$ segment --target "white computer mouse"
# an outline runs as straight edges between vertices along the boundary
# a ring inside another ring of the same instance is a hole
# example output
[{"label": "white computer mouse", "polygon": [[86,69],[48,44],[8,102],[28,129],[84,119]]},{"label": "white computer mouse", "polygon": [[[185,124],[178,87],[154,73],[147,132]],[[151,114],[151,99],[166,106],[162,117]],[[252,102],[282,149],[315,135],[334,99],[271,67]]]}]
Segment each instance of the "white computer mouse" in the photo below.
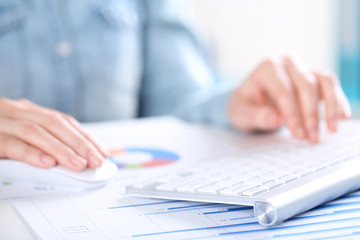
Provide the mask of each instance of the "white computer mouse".
[{"label": "white computer mouse", "polygon": [[85,169],[84,171],[78,172],[72,171],[61,166],[57,166],[49,169],[43,169],[32,166],[23,162],[12,160],[0,160],[0,178],[9,180],[32,184],[36,184],[42,186],[52,186],[60,188],[83,190],[91,189],[100,187],[104,185],[117,174],[118,169],[116,165],[108,159],[102,165],[102,166],[96,169]]}]

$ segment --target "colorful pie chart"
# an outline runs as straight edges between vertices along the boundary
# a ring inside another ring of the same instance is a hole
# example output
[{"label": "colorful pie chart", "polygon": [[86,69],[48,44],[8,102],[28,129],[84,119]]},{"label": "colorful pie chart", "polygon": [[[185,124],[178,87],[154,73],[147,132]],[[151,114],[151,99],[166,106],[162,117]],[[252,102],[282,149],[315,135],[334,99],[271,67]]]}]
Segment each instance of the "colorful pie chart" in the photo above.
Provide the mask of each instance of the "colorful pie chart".
[{"label": "colorful pie chart", "polygon": [[146,148],[128,147],[130,148],[118,148],[110,150],[111,155],[109,159],[116,164],[119,169],[138,169],[155,167],[169,164],[173,163],[179,159],[178,155],[172,152],[160,149]]}]

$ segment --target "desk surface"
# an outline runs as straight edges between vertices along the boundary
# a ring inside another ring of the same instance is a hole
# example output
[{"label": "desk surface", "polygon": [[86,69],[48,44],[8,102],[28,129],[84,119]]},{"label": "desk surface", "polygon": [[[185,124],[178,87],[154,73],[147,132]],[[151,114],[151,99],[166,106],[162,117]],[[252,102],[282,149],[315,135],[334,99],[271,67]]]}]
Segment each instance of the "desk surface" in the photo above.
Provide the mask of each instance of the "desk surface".
[{"label": "desk surface", "polygon": [[[10,203],[10,201],[0,201],[0,239],[12,240],[13,239],[25,240],[30,239],[30,240],[35,239],[30,231],[18,215]],[[323,216],[321,215],[316,219],[313,220],[319,222],[323,221],[325,223],[321,226],[329,227],[327,226],[334,227],[330,224],[342,225],[337,222],[338,220],[349,219],[349,216],[342,212],[338,213],[334,210],[333,212],[337,214],[328,215],[328,214]],[[201,216],[193,219],[194,224],[189,226],[187,218],[179,217],[176,218],[176,221],[172,222],[177,226],[181,223],[184,227],[193,228],[198,222],[201,225],[205,224],[203,220],[209,218],[201,215],[197,215],[197,209],[189,210],[192,216]],[[352,202],[354,208],[360,211],[360,192],[358,192],[355,198],[348,198],[347,200]],[[108,191],[109,196],[101,200],[106,203],[107,203],[113,200],[113,195],[111,191]],[[163,224],[168,223],[168,219],[164,218],[160,218],[155,225],[159,223]],[[134,208],[135,213],[140,213],[144,212],[145,207]],[[213,219],[210,220],[214,227],[220,226],[220,223],[213,224],[215,220],[214,220],[216,216],[214,215]],[[89,201],[86,199],[78,199],[79,203],[86,203]],[[151,222],[151,219],[148,219],[145,215],[143,222]],[[66,204],[71,200],[66,199],[59,202]],[[98,201],[98,198],[94,197],[91,197],[90,201]],[[115,216],[120,212],[113,211],[111,216]],[[174,207],[182,208],[182,205],[174,205]],[[360,223],[360,217],[356,216],[358,218],[356,223]],[[151,213],[156,213],[157,209],[153,209]],[[52,213],[55,219],[58,219],[56,214]],[[358,215],[358,211],[350,214]],[[349,221],[348,222],[349,225],[353,224],[353,222]],[[341,209],[348,209],[347,206]],[[79,204],[79,206],[83,206],[85,204]],[[315,226],[318,230],[319,225]],[[343,228],[347,227],[348,228],[353,226],[346,226]],[[231,220],[229,215],[227,219]],[[301,226],[298,228],[302,231]],[[114,135],[122,135],[118,133]],[[246,212],[246,216],[250,215]],[[333,208],[338,208],[338,205]],[[79,209],[80,212],[84,209]],[[217,209],[218,212],[222,209]],[[30,219],[33,217],[31,214]],[[125,211],[123,214],[127,214]],[[302,219],[298,220],[302,222]],[[357,231],[360,233],[360,231],[358,229]],[[185,204],[184,202],[180,204]],[[49,209],[54,209],[53,207]],[[211,209],[210,212],[214,210]],[[208,216],[213,216],[212,214]],[[152,139],[154,139],[151,135]],[[166,212],[163,214],[167,214]],[[58,204],[58,202],[55,203]]]},{"label": "desk surface", "polygon": [[31,233],[18,215],[15,210],[12,206],[9,201],[0,201],[0,235],[0,239],[13,240],[31,240],[35,239],[33,235]]}]

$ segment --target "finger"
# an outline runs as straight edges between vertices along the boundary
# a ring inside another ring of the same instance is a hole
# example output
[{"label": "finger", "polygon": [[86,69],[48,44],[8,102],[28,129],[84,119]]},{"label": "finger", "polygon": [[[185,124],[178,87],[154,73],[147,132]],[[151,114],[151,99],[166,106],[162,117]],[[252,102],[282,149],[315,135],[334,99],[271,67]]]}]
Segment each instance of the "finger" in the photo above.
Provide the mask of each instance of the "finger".
[{"label": "finger", "polygon": [[342,102],[343,100],[341,94],[338,93],[340,87],[337,77],[326,74],[313,72],[319,81],[321,95],[325,103],[326,109],[326,120],[329,131],[336,131],[338,126],[338,118],[342,116],[344,111],[344,107]]},{"label": "finger", "polygon": [[233,111],[238,111],[230,115],[234,116],[233,121],[235,127],[245,130],[273,130],[279,128],[281,124],[281,119],[275,108],[270,106],[260,106],[249,104],[250,103],[239,102],[236,107]]},{"label": "finger", "polygon": [[73,149],[77,154],[81,156],[88,161],[88,166],[91,168],[96,168],[100,166],[105,160],[94,144],[90,141],[88,139],[63,117],[63,115],[55,111],[39,109],[34,112],[37,114],[32,114],[28,118],[41,125],[54,136],[69,147]]},{"label": "finger", "polygon": [[276,110],[272,107],[268,106],[259,106],[245,105],[241,105],[243,106],[239,106],[239,108],[243,113],[242,121],[240,122],[243,126],[243,129],[248,129],[269,130],[273,130],[279,128],[281,124],[281,119],[279,115]]},{"label": "finger", "polygon": [[[78,136],[82,139],[82,142],[86,143],[88,149],[86,149],[80,153],[83,157],[87,157],[81,153],[91,150],[97,159],[93,161],[90,160],[90,162],[94,162],[95,165],[99,166],[99,160],[101,163],[109,156],[109,152],[104,149],[88,134],[86,132],[83,128],[80,123],[70,116],[56,111],[41,108],[37,110],[41,113],[42,118],[37,120],[36,122],[42,122],[45,126],[54,122],[62,125],[64,130],[68,129],[72,131],[73,133],[76,132]],[[76,139],[72,139],[68,138],[73,141]],[[38,108],[40,107],[34,105]],[[75,146],[71,144],[70,146]]]},{"label": "finger", "polygon": [[78,171],[82,170],[87,166],[87,162],[85,159],[78,155],[70,148],[61,142],[56,138],[50,134],[44,129],[38,125],[31,122],[21,121],[18,120],[16,121],[3,118],[0,121],[0,132],[12,136],[14,136],[20,139],[44,152],[45,152],[57,160],[58,163],[67,168],[73,170]]},{"label": "finger", "polygon": [[318,83],[316,77],[309,71],[302,67],[299,63],[295,63],[292,58],[286,57],[284,60],[284,64],[289,75],[295,87],[298,98],[299,105],[301,109],[302,117],[304,125],[306,129],[306,133],[308,138],[310,142],[315,143],[319,142],[319,119],[318,112],[319,96],[319,92]]},{"label": "finger", "polygon": [[37,167],[44,168],[50,168],[55,166],[57,162],[54,158],[34,147],[24,142],[17,138],[10,136],[0,134],[0,156],[3,158],[8,158],[25,162]]},{"label": "finger", "polygon": [[341,90],[339,94],[341,95],[341,100],[342,98],[341,103],[341,108],[342,106],[340,116],[342,118],[346,118],[344,119],[350,118],[352,114],[350,104],[342,89]]},{"label": "finger", "polygon": [[300,139],[304,137],[305,133],[303,128],[301,116],[299,110],[299,105],[290,79],[281,62],[272,60],[269,60],[264,62],[262,67],[264,68],[263,72],[266,77],[261,77],[261,83],[264,89],[268,95],[274,102],[281,116],[284,120],[286,125],[292,132],[294,136]]},{"label": "finger", "polygon": [[21,119],[28,120],[40,125],[55,137],[72,149],[78,154],[88,161],[88,166],[92,168],[96,168],[100,166],[105,159],[99,151],[96,145],[91,141],[81,132],[71,124],[62,116],[66,115],[55,111],[40,107],[26,100],[22,100],[17,102],[12,102],[12,108],[18,109],[20,111],[10,111],[14,113],[9,113],[7,117],[11,117],[17,119]]},{"label": "finger", "polygon": [[0,115],[7,118],[14,119],[21,119],[21,117],[22,113],[28,111],[30,107],[35,106],[35,104],[34,104],[29,101],[25,99],[16,100],[12,100],[4,98],[0,98],[0,107],[1,105],[0,111]]},{"label": "finger", "polygon": [[75,128],[89,141],[91,142],[102,155],[105,159],[106,158],[110,155],[109,151],[100,146],[83,128],[80,123],[73,118],[73,117],[66,115],[64,115],[64,118]]}]

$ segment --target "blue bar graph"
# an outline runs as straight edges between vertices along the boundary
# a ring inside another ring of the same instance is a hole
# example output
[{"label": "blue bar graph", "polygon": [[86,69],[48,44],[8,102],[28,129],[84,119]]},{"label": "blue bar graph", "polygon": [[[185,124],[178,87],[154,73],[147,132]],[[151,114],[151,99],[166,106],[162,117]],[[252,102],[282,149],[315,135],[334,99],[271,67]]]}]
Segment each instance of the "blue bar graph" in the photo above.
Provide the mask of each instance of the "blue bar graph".
[{"label": "blue bar graph", "polygon": [[[312,238],[311,236],[335,232],[337,237],[351,237],[356,235],[360,235],[360,217],[354,215],[359,215],[360,211],[360,195],[357,193],[348,195],[329,203],[318,207],[312,210],[288,220],[284,223],[278,226],[270,228],[263,227],[259,225],[253,216],[247,216],[235,218],[228,218],[229,222],[234,221],[243,221],[239,223],[227,224],[217,226],[172,230],[174,231],[164,231],[133,235],[132,238],[144,238],[152,236],[172,235],[176,234],[193,232],[196,233],[207,231],[209,234],[205,236],[189,238],[184,238],[184,240],[217,238],[234,235],[235,236],[249,236],[252,234],[265,234],[270,235],[274,239],[287,237],[321,239],[331,239],[329,238]],[[239,211],[244,211],[251,215],[251,207],[234,207],[219,211],[215,211],[203,212],[202,214],[206,216],[210,216],[218,214],[224,214]],[[191,210],[188,205],[183,207],[177,207],[171,208],[176,210],[185,209]],[[192,210],[197,211],[196,207],[216,207],[214,206],[202,206],[199,204],[194,206]],[[354,222],[358,223],[356,226]]]}]

